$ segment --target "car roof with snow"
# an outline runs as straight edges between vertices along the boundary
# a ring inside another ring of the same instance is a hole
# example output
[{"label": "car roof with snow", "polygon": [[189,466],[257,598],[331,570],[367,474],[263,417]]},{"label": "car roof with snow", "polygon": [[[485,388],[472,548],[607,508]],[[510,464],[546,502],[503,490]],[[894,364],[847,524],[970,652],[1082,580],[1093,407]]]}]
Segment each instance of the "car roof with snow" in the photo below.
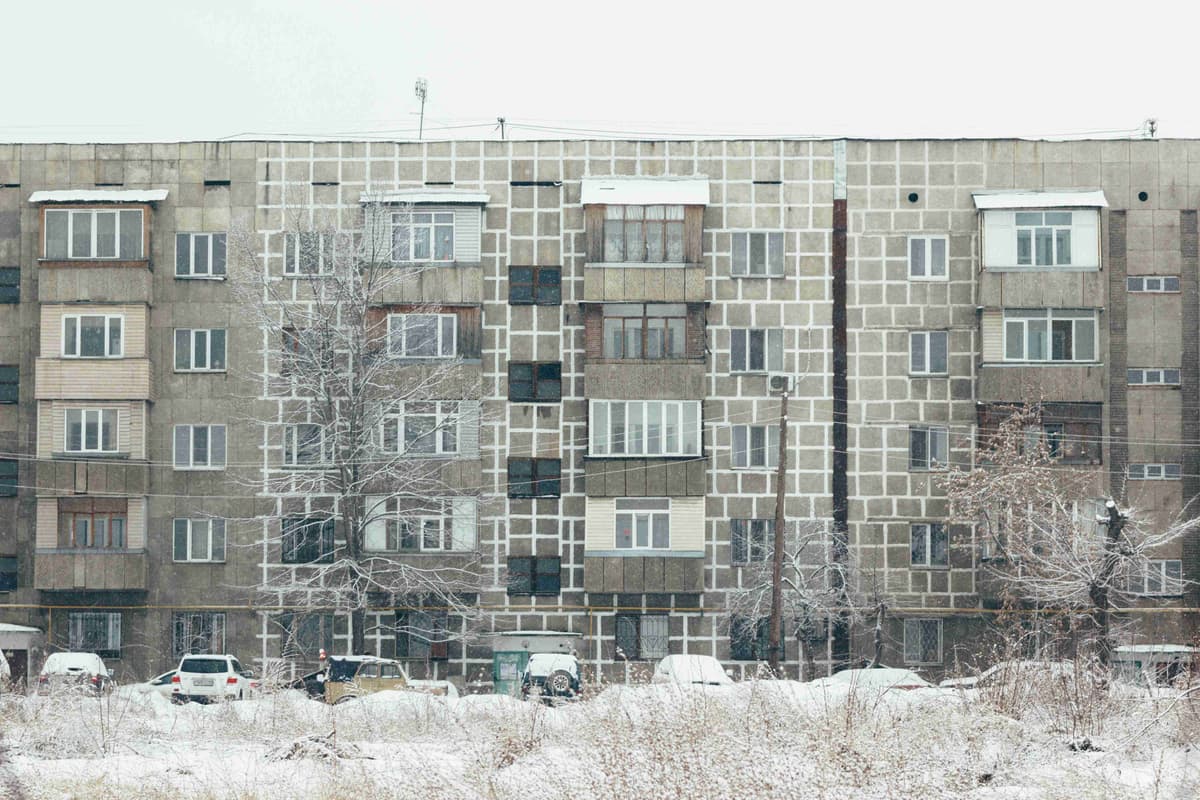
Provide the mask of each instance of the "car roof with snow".
[{"label": "car roof with snow", "polygon": [[676,683],[687,684],[728,684],[732,682],[717,659],[709,655],[686,654],[673,654],[663,658],[656,668],[655,675],[660,678],[668,678]]},{"label": "car roof with snow", "polygon": [[834,683],[853,683],[859,686],[884,687],[901,686],[932,686],[916,673],[908,669],[884,667],[843,670],[834,674],[829,680]]},{"label": "car roof with snow", "polygon": [[57,652],[48,656],[42,670],[43,673],[60,673],[85,671],[98,673],[105,669],[102,659],[96,653],[68,652]]},{"label": "car roof with snow", "polygon": [[536,653],[531,655],[525,669],[530,675],[545,676],[559,670],[567,671],[574,676],[578,676],[578,660],[570,654],[556,653]]}]

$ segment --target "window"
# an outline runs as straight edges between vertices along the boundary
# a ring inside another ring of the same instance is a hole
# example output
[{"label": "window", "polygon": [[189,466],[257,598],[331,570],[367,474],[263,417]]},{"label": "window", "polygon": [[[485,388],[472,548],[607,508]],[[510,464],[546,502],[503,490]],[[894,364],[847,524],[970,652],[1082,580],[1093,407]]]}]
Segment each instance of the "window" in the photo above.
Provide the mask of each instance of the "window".
[{"label": "window", "polygon": [[295,564],[328,562],[333,560],[334,546],[334,520],[330,518],[285,517],[282,522],[282,562]]},{"label": "window", "polygon": [[1130,593],[1142,595],[1178,595],[1183,594],[1182,561],[1177,559],[1149,560],[1134,573],[1130,581]]},{"label": "window", "polygon": [[284,466],[308,466],[326,464],[328,453],[325,445],[322,426],[314,423],[303,423],[284,426]]},{"label": "window", "polygon": [[623,660],[657,660],[668,656],[669,621],[666,615],[617,614],[615,618],[615,630],[616,658]]},{"label": "window", "polygon": [[1182,465],[1178,463],[1132,463],[1127,465],[1127,475],[1130,480],[1179,480],[1182,476]]},{"label": "window", "polygon": [[225,614],[220,612],[175,612],[172,616],[173,627],[172,646],[172,657],[177,660],[187,655],[216,655],[225,653]]},{"label": "window", "polygon": [[949,462],[948,451],[948,429],[940,427],[930,427],[912,426],[909,430],[909,471],[941,470],[946,468]]},{"label": "window", "polygon": [[226,371],[226,329],[175,329],[175,372],[210,372]]},{"label": "window", "polygon": [[397,611],[396,649],[398,658],[418,660],[446,660],[448,656],[448,619],[446,610],[415,609],[404,611]]},{"label": "window", "polygon": [[187,519],[175,518],[173,522],[173,560],[177,562],[225,562],[226,538],[226,521],[222,519],[207,518],[203,519]]},{"label": "window", "polygon": [[426,358],[431,359],[452,358],[456,355],[457,317],[452,314],[390,314],[388,318],[388,334],[389,350],[393,355],[408,358]]},{"label": "window", "polygon": [[392,214],[392,262],[450,262],[454,260],[454,213],[450,211],[398,213]]},{"label": "window", "polygon": [[[762,661],[769,660],[770,652],[769,618],[754,619],[742,616],[733,616],[730,620],[730,658],[739,661]],[[781,627],[781,643],[786,651],[783,626]]]},{"label": "window", "polygon": [[0,556],[0,590],[5,592],[14,591],[18,588],[18,564],[16,556]]},{"label": "window", "polygon": [[[1035,425],[1026,431],[1026,447],[1036,447],[1044,443],[1049,457],[1066,464],[1102,464],[1103,424],[1103,405],[1098,403],[1041,403],[1041,426]],[[979,447],[983,449],[1002,424],[1013,412],[1012,406],[1004,404],[981,404],[978,409]]]},{"label": "window", "polygon": [[507,462],[508,482],[508,497],[513,498],[559,497],[561,492],[561,459],[551,458],[509,458]]},{"label": "window", "polygon": [[783,274],[784,248],[784,234],[780,232],[737,232],[732,234],[732,267],[731,274],[735,277],[755,277],[778,276]]},{"label": "window", "polygon": [[615,542],[617,550],[662,550],[670,548],[670,510],[671,504],[669,498],[617,498],[615,502]]},{"label": "window", "polygon": [[911,280],[947,280],[947,264],[948,239],[943,236],[914,236],[908,238],[908,273]]},{"label": "window", "polygon": [[938,619],[905,619],[904,624],[904,660],[906,664],[920,665],[925,664],[940,664],[942,660],[942,621]]},{"label": "window", "polygon": [[513,402],[560,402],[562,397],[561,362],[508,362],[509,400]]},{"label": "window", "polygon": [[0,269],[0,304],[16,304],[20,302],[20,269],[17,267],[4,267]]},{"label": "window", "polygon": [[109,209],[46,209],[45,214],[45,258],[51,260],[90,259],[143,260],[143,215],[140,209],[125,210]]},{"label": "window", "polygon": [[345,246],[334,233],[303,232],[285,234],[284,274],[290,276],[330,274],[334,271],[335,258],[339,255],[338,245]]},{"label": "window", "polygon": [[19,366],[0,366],[0,404],[15,403],[19,401]]},{"label": "window", "polygon": [[384,417],[382,424],[382,444],[384,452],[414,456],[436,456],[457,454],[460,450],[459,427],[464,423],[461,404],[456,401],[405,401],[398,404],[398,412]]},{"label": "window", "polygon": [[1139,276],[1127,278],[1127,291],[1137,293],[1171,293],[1180,291],[1180,278],[1176,276]]},{"label": "window", "polygon": [[508,595],[558,595],[561,591],[561,557],[509,557],[507,561],[508,571]]},{"label": "window", "polygon": [[1024,266],[1071,266],[1071,245],[1072,211],[1027,211],[1015,213],[1017,256],[1017,264]]},{"label": "window", "polygon": [[59,501],[59,546],[65,549],[111,549],[122,550],[127,547],[127,501],[123,499],[97,498],[64,498]]},{"label": "window", "polygon": [[1180,384],[1180,369],[1157,369],[1135,368],[1127,370],[1127,381],[1129,385],[1172,385],[1176,386]]},{"label": "window", "polygon": [[731,559],[733,564],[744,564],[769,561],[773,552],[775,524],[773,519],[730,519],[731,539]]},{"label": "window", "polygon": [[118,315],[63,315],[63,357],[74,358],[120,358],[123,354],[123,317]]},{"label": "window", "polygon": [[732,429],[732,465],[734,469],[756,469],[773,468],[778,464],[779,446],[779,427],[775,425],[734,425]]},{"label": "window", "polygon": [[677,359],[686,357],[686,328],[687,306],[683,304],[643,304],[611,303],[603,305],[603,357],[607,359]]},{"label": "window", "polygon": [[174,425],[174,452],[173,461],[175,469],[224,469],[226,462],[226,425]]},{"label": "window", "polygon": [[700,420],[701,406],[700,401],[639,401],[593,400],[591,404],[591,418],[589,455],[596,456],[654,457],[659,456],[697,456],[701,454]]},{"label": "window", "polygon": [[910,373],[914,375],[935,375],[946,374],[948,370],[947,354],[948,350],[948,331],[943,331],[910,332]]},{"label": "window", "polygon": [[220,278],[226,275],[226,233],[177,233],[176,240],[175,274],[177,278]]},{"label": "window", "polygon": [[562,292],[561,266],[520,267],[510,267],[509,278],[509,305],[542,305],[553,306],[561,304]]},{"label": "window", "polygon": [[763,372],[783,370],[783,331],[779,329],[732,329],[731,334],[731,372]]},{"label": "window", "polygon": [[103,409],[65,409],[65,451],[69,453],[112,453],[118,451],[118,409],[107,408]]},{"label": "window", "polygon": [[0,497],[13,497],[17,496],[18,490],[18,461],[14,459],[0,459]]},{"label": "window", "polygon": [[461,552],[473,550],[476,546],[478,500],[473,497],[421,498],[404,496],[400,497],[368,496],[366,500],[368,519],[364,534],[364,549],[373,552]]},{"label": "window", "polygon": [[280,657],[317,662],[322,649],[331,654],[334,649],[334,632],[335,618],[333,614],[300,614],[284,613],[276,619],[281,629],[280,640]]},{"label": "window", "polygon": [[915,523],[910,526],[910,545],[911,567],[948,567],[948,538],[945,525],[940,523]]},{"label": "window", "polygon": [[683,205],[663,206],[611,205],[605,207],[603,254],[605,262],[683,263],[684,259],[684,209]]},{"label": "window", "polygon": [[121,612],[68,612],[68,637],[70,650],[76,652],[94,652],[103,659],[121,659]]},{"label": "window", "polygon": [[1095,311],[1090,309],[1005,309],[1004,314],[1004,352],[1006,361],[1032,362],[1095,361],[1097,357],[1097,321]]}]

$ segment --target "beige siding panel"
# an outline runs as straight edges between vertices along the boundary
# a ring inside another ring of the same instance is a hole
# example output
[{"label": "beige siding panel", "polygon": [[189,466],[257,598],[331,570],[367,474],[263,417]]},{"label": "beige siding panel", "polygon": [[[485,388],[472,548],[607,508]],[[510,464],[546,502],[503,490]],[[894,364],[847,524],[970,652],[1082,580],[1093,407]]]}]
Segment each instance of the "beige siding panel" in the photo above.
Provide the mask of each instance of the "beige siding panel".
[{"label": "beige siding panel", "polygon": [[[455,214],[454,251],[455,262],[474,263],[481,261],[481,233],[483,209],[479,206],[467,205],[462,205],[452,208]],[[448,209],[431,209],[435,210],[450,210]],[[426,210],[423,206],[420,210]]]},{"label": "beige siding panel", "polygon": [[54,411],[52,402],[41,401],[37,403],[38,413],[38,435],[36,452],[39,459],[49,459],[53,450]]},{"label": "beige siding panel", "polygon": [[982,313],[981,324],[983,363],[997,363],[1003,361],[1003,312],[999,310],[987,310]]},{"label": "beige siding panel", "polygon": [[149,359],[76,360],[70,359],[38,358],[35,364],[35,397],[40,400],[63,400],[152,399],[151,364]]},{"label": "beige siding panel", "polygon": [[40,497],[37,499],[36,520],[36,549],[54,549],[58,546],[57,527],[57,512],[58,508],[56,499]]},{"label": "beige siding panel", "polygon": [[703,552],[705,548],[705,497],[673,497],[671,501],[671,550],[676,551]]},{"label": "beige siding panel", "polygon": [[74,305],[43,304],[41,308],[41,350],[40,355],[44,358],[53,358],[61,356],[62,319],[63,315],[96,314],[124,314],[123,346],[125,358],[145,358],[147,353],[146,346],[148,307],[142,304],[102,305],[85,304]]},{"label": "beige siding panel", "polygon": [[144,549],[146,545],[146,498],[129,498],[127,511],[128,531],[128,548],[132,550]]},{"label": "beige siding panel", "polygon": [[615,498],[595,498],[589,497],[586,502],[585,523],[585,551],[610,551],[615,549]]}]

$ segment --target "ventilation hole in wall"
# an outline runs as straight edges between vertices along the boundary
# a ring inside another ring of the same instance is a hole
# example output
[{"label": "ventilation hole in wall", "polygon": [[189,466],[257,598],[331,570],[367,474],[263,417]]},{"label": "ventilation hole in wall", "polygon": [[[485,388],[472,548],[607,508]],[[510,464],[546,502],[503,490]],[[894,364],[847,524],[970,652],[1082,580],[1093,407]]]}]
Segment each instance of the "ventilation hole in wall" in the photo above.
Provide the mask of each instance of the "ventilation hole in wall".
[{"label": "ventilation hole in wall", "polygon": [[1148,200],[1148,193],[1144,191],[1140,191],[1137,196],[1140,201],[1144,202]]},{"label": "ventilation hole in wall", "polygon": [[562,182],[560,181],[510,181],[510,187],[556,187],[561,186]]},{"label": "ventilation hole in wall", "polygon": [[916,203],[919,199],[919,194],[915,192],[912,192],[908,194],[907,198],[910,203]]},{"label": "ventilation hole in wall", "polygon": [[204,187],[227,187],[231,185],[231,180],[204,180]]},{"label": "ventilation hole in wall", "polygon": [[339,186],[339,181],[312,181],[312,186]]},{"label": "ventilation hole in wall", "polygon": [[754,180],[752,183],[755,185],[781,185],[783,181],[779,180]]},{"label": "ventilation hole in wall", "polygon": [[19,183],[3,183],[5,184],[0,184],[0,188],[20,188],[21,184]]},{"label": "ventilation hole in wall", "polygon": [[453,186],[455,182],[451,181],[425,181],[424,184],[426,186]]}]

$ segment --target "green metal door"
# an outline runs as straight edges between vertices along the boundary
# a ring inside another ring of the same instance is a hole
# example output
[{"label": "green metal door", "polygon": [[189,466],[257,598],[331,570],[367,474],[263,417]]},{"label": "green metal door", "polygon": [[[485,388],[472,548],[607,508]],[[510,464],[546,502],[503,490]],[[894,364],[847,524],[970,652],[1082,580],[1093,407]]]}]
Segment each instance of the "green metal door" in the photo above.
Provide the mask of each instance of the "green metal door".
[{"label": "green metal door", "polygon": [[494,690],[496,694],[518,695],[520,690],[521,675],[529,659],[528,651],[494,651],[493,656],[493,674]]}]

